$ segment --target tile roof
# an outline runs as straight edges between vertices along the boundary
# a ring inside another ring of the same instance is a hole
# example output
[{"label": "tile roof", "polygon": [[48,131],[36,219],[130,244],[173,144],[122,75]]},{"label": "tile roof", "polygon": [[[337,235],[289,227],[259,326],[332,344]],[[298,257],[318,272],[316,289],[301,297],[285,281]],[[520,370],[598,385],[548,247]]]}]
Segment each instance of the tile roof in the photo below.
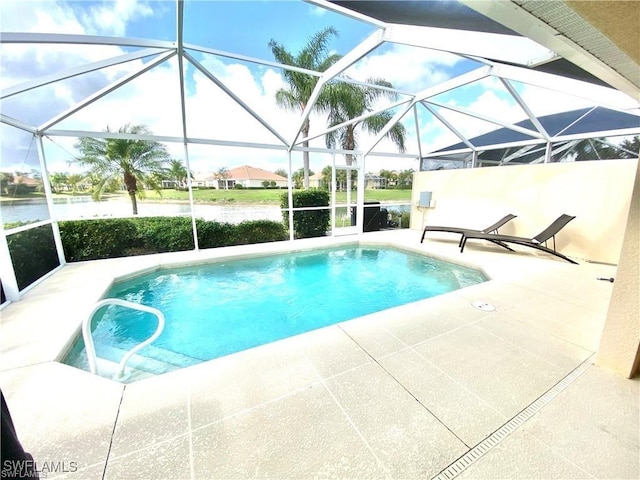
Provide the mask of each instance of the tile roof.
[{"label": "tile roof", "polygon": [[259,168],[252,167],[247,165],[243,165],[229,170],[228,173],[229,174],[228,178],[236,180],[263,180],[286,181],[287,178]]}]

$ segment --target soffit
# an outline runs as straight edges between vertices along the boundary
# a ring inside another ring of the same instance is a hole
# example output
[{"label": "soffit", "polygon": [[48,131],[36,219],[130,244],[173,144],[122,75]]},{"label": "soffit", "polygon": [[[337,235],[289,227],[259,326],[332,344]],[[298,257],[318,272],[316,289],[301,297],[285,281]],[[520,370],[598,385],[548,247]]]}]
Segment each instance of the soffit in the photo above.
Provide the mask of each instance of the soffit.
[{"label": "soffit", "polygon": [[530,63],[529,68],[592,83],[608,85],[624,92],[636,99],[640,98],[640,2],[633,1],[517,0],[428,0],[406,1],[362,0],[355,1],[331,0],[334,4],[386,23],[394,23],[526,36],[556,53],[558,57],[536,64]]},{"label": "soffit", "polygon": [[605,1],[593,2],[576,1],[568,2],[560,1],[542,2],[534,0],[514,0],[512,1],[557,31],[561,36],[565,37],[624,77],[640,89],[640,3],[636,2]]}]

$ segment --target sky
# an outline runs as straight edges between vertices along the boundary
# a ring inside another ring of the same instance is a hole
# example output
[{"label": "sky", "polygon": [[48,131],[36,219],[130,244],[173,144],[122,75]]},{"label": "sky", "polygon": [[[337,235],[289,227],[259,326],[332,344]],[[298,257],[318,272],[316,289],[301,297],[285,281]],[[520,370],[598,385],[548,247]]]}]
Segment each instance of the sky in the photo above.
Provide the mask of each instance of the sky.
[{"label": "sky", "polygon": [[[315,33],[331,25],[339,32],[329,45],[331,52],[344,55],[376,31],[376,26],[343,16],[304,1],[224,1],[186,0],[184,11],[184,40],[187,51],[223,85],[275,129],[287,141],[294,139],[301,113],[284,111],[275,104],[275,93],[285,85],[279,68],[187,48],[195,46],[273,63],[274,59],[268,44],[273,39],[295,55]],[[96,35],[175,42],[176,36],[176,4],[169,0],[62,1],[2,0],[0,7],[0,31]],[[126,124],[146,124],[155,135],[182,136],[178,62],[175,56],[56,124],[53,129],[88,131],[114,130]],[[193,65],[185,61],[186,123],[188,137],[278,145],[279,140]],[[372,77],[388,79],[400,92],[416,93],[479,67],[477,63],[446,52],[386,43],[350,67],[344,74],[361,82]],[[2,100],[1,113],[30,125],[43,126],[76,103],[159,58],[155,56],[128,62],[43,86]],[[140,50],[129,46],[2,44],[0,48],[0,90],[12,87],[53,73]],[[189,145],[189,164],[193,172],[215,171],[246,164],[271,171],[288,166],[286,150]],[[435,97],[442,103],[459,106],[478,113],[498,112],[502,120],[516,122],[525,114],[500,82],[492,77]],[[407,130],[407,154],[418,156],[418,137],[423,151],[458,142],[458,138],[424,108],[419,108],[417,121],[412,113],[401,120]],[[38,167],[37,146],[30,135],[4,124],[0,125],[1,143],[0,171],[27,171]],[[534,107],[536,116],[585,105],[584,100],[543,90],[526,84],[516,84],[517,92]],[[81,168],[69,162],[78,154],[73,137],[49,136],[42,142],[50,172],[78,172]],[[416,159],[376,156],[367,157],[365,171],[418,169]],[[465,135],[474,136],[495,126],[438,108]],[[506,55],[538,55],[547,51],[538,45],[502,41],[492,46]],[[332,161],[330,155],[311,153],[311,169],[318,172]],[[165,144],[173,158],[185,161],[184,147],[178,143]],[[311,118],[312,134],[326,127],[326,118],[316,113]],[[374,152],[398,153],[394,145],[385,140],[375,147]],[[368,149],[374,139],[365,133],[359,133],[359,148]],[[301,167],[301,153],[293,153],[294,170]],[[310,145],[324,147],[324,139],[317,138]],[[592,91],[574,91],[584,96],[593,96]],[[614,93],[611,101],[625,101]],[[378,107],[389,104],[390,100],[380,100]]]}]

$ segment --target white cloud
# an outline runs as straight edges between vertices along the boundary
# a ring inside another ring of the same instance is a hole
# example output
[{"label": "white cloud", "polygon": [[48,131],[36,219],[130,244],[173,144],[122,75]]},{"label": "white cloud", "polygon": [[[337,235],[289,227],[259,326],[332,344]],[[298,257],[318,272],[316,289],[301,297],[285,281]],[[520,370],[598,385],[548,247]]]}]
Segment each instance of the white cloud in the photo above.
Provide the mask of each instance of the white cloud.
[{"label": "white cloud", "polygon": [[[101,131],[107,126],[117,128],[127,123],[148,125],[155,134],[180,137],[182,133],[177,59],[155,68],[62,122],[57,128]],[[147,2],[122,1],[106,4],[89,4],[78,11],[61,2],[44,2],[33,16],[33,2],[3,2],[0,12],[12,21],[11,29],[19,31],[122,35],[131,21],[153,15],[153,11]],[[207,78],[198,72],[187,83],[187,132],[190,137],[276,144],[279,140]],[[416,92],[450,78],[461,57],[442,52],[394,44],[372,52],[344,73],[361,81],[371,77],[385,78],[401,91]],[[275,92],[286,84],[276,69],[261,67],[251,68],[246,64],[209,56],[202,64],[289,142],[300,127],[300,113],[284,111],[275,104]],[[3,44],[0,86],[4,88],[53,72],[121,54],[123,50],[117,47],[62,45],[20,46]],[[142,61],[135,61],[92,75],[29,92],[21,101],[22,110],[15,109],[17,119],[20,112],[36,112],[48,118],[70,106],[76,101],[118,77],[142,66]],[[202,171],[247,164],[271,170],[287,166],[287,151],[193,145],[189,149],[192,170]],[[460,87],[455,102],[473,111],[497,116],[506,121],[518,121],[525,116],[515,101],[506,99],[504,86],[496,79],[482,81],[482,92],[469,94],[473,87]],[[565,108],[577,108],[575,101],[566,96],[525,85],[519,90],[522,97],[535,107],[534,112],[541,115]],[[419,130],[424,152],[434,145],[443,146],[459,141],[457,137],[437,120],[421,121]],[[75,139],[57,138],[61,147],[46,149],[53,171],[68,171],[67,161]],[[470,137],[494,127],[458,114],[456,126]],[[383,168],[388,161],[397,169],[415,168],[413,160],[368,158],[366,171]],[[412,111],[405,120],[410,137],[407,141],[408,153],[418,153]],[[332,160],[330,155],[312,154],[312,169],[318,171]],[[315,114],[311,116],[312,134],[321,131],[327,123],[325,118]],[[175,158],[184,158],[183,146],[179,143],[167,145]],[[397,152],[395,146],[385,139],[374,151]],[[361,132],[360,147],[371,145],[373,138]],[[294,168],[301,167],[301,153],[294,153]],[[325,142],[320,138],[312,141],[312,146],[323,147]],[[188,66],[189,78],[195,69]],[[3,143],[12,142],[11,138],[3,138]],[[54,105],[57,111],[45,111]]]},{"label": "white cloud", "polygon": [[87,27],[89,33],[105,35],[122,36],[126,35],[126,27],[128,22],[133,19],[152,16],[154,12],[147,2],[143,2],[136,0],[117,0],[103,4],[90,5],[86,13],[82,16],[83,22]]},{"label": "white cloud", "polygon": [[346,75],[357,80],[364,81],[368,78],[382,78],[392,83],[394,87],[402,91],[416,92],[447,79],[450,75],[444,70],[453,66],[460,61],[460,57],[448,53],[401,45],[391,45],[390,48],[372,52],[345,71]]},{"label": "white cloud", "polygon": [[0,4],[1,31],[41,33],[57,33],[78,34],[85,33],[85,29],[80,23],[72,9],[65,2],[37,1],[3,0]]},{"label": "white cloud", "polygon": [[310,14],[315,17],[323,17],[327,12],[327,10],[317,6],[310,6]]}]

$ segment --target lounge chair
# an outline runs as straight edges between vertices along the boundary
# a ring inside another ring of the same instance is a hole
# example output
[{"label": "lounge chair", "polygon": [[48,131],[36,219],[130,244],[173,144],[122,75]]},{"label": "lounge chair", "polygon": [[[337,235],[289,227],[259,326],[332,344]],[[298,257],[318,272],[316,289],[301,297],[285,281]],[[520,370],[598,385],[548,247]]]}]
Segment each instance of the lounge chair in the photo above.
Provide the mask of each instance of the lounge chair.
[{"label": "lounge chair", "polygon": [[[499,233],[498,229],[514,218],[516,218],[516,215],[508,214],[495,223],[482,230],[477,230],[458,227],[436,226],[427,226],[424,228],[420,243],[423,243],[426,233],[432,231],[456,233],[461,235],[459,246],[462,246],[462,241],[466,233],[476,233],[495,234]],[[514,251],[505,244],[499,245],[511,251]]]},{"label": "lounge chair", "polygon": [[[546,252],[561,258],[573,264],[577,264],[577,262],[556,251],[555,236],[565,225],[576,217],[563,214],[539,234],[532,238],[485,233],[483,232],[468,232],[464,234],[460,244],[460,251],[463,252],[468,239],[478,239],[487,240],[495,243],[498,242],[512,243],[529,247]],[[553,239],[553,249],[545,247],[548,239]]]}]

